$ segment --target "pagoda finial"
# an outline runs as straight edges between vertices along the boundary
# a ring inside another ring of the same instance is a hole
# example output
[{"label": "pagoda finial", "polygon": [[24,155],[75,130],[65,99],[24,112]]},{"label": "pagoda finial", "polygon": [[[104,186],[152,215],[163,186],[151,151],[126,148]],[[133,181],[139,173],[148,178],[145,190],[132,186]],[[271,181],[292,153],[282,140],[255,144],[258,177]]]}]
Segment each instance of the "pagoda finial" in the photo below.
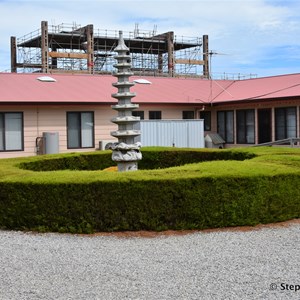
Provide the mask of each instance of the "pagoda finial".
[{"label": "pagoda finial", "polygon": [[121,51],[121,50],[125,51],[129,51],[129,49],[126,45],[124,41],[123,35],[123,31],[119,31],[119,35],[118,46],[113,50],[117,51]]}]

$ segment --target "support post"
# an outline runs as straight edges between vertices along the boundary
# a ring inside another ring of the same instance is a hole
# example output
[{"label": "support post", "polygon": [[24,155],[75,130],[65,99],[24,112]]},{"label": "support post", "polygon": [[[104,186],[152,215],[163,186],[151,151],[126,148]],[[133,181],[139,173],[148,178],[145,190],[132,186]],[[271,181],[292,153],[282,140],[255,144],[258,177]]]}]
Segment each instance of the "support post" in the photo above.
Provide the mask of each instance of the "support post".
[{"label": "support post", "polygon": [[41,54],[42,72],[44,73],[48,73],[49,71],[48,60],[49,56],[48,37],[48,22],[46,21],[42,21],[41,24]]},{"label": "support post", "polygon": [[17,54],[16,37],[12,36],[10,40],[11,44],[11,71],[12,73],[16,73],[17,71]]},{"label": "support post", "polygon": [[168,58],[168,70],[169,76],[174,77],[174,32],[168,32],[167,35],[167,40]]},{"label": "support post", "polygon": [[203,35],[203,62],[204,60],[203,69],[203,77],[209,79],[210,79],[209,63],[209,48],[208,35]]},{"label": "support post", "polygon": [[88,57],[87,61],[88,71],[89,74],[93,74],[94,72],[94,42],[93,29],[93,25],[91,24],[89,25],[87,25],[86,29],[87,47],[87,51]]}]

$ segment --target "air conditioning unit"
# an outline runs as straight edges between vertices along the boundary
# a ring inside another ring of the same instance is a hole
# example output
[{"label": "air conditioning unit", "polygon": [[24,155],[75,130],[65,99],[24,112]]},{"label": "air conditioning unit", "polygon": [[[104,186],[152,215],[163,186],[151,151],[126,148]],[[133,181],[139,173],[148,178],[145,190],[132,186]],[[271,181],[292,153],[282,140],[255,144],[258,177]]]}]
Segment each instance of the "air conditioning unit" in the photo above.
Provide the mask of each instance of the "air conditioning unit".
[{"label": "air conditioning unit", "polygon": [[105,148],[108,143],[115,143],[119,141],[115,140],[101,140],[103,141],[99,141],[99,150],[106,150]]}]

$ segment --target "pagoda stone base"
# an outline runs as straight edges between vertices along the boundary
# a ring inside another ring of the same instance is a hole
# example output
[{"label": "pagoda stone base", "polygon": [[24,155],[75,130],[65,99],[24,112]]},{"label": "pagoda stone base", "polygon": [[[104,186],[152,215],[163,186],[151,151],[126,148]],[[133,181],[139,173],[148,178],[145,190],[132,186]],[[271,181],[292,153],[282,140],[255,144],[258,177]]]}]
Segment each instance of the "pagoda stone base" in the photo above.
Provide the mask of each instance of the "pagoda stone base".
[{"label": "pagoda stone base", "polygon": [[137,171],[138,169],[138,163],[136,161],[132,161],[130,162],[118,162],[117,167],[118,165],[118,170],[119,172],[132,171]]},{"label": "pagoda stone base", "polygon": [[113,150],[112,153],[112,159],[113,161],[117,162],[119,172],[126,171],[134,171],[138,170],[138,164],[137,162],[142,159],[142,154],[140,151],[141,144],[142,143],[138,142],[134,144],[128,144],[121,142],[123,143],[109,143],[106,145],[106,149],[110,149]]}]

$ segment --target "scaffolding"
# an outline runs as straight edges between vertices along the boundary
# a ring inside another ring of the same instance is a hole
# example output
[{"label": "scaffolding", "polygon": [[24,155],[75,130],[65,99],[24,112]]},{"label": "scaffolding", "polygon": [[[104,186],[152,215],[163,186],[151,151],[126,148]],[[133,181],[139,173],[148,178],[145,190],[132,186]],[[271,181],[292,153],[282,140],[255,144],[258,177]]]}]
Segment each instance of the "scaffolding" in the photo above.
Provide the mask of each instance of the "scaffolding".
[{"label": "scaffolding", "polygon": [[[114,71],[115,55],[114,49],[118,42],[118,31],[94,29],[92,24],[83,27],[75,23],[71,24],[49,25],[47,21],[41,21],[41,28],[20,38],[11,37],[11,72],[18,72],[65,73],[63,72],[96,74],[110,74]],[[138,75],[167,76],[174,77],[179,76],[209,78],[208,44],[208,36],[204,35],[200,38],[176,37],[172,31],[161,34],[156,33],[156,27],[151,31],[140,30],[136,24],[134,32],[123,32],[126,45],[130,48],[130,52],[133,74]]]}]

